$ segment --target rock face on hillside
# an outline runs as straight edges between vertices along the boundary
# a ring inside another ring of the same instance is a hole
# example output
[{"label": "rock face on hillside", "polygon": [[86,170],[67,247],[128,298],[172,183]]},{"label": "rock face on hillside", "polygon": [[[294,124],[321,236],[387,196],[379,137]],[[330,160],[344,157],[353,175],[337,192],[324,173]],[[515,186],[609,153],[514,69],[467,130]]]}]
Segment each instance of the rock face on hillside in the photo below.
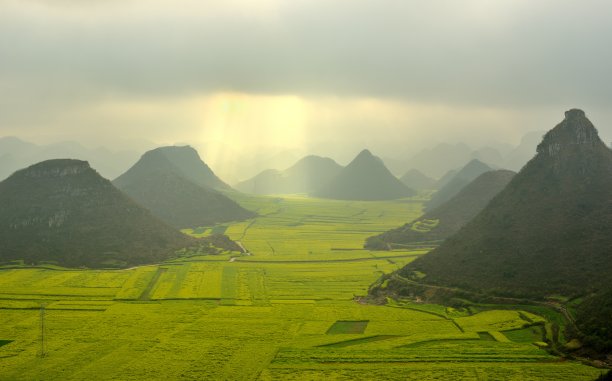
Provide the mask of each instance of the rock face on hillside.
[{"label": "rock face on hillside", "polygon": [[311,155],[303,158],[291,167],[283,171],[272,169],[267,170],[250,179],[235,185],[237,190],[247,193],[258,194],[280,194],[303,193],[309,193],[330,182],[341,171],[342,167],[333,160],[328,158]]},{"label": "rock face on hillside", "polygon": [[537,150],[537,154],[512,180],[505,189],[490,202],[486,208],[458,233],[444,242],[439,248],[411,263],[399,273],[409,277],[414,270],[426,273],[425,282],[501,294],[541,297],[552,294],[581,295],[610,287],[609,275],[612,271],[612,153],[600,139],[595,128],[580,109],[567,111],[563,121],[545,135]]},{"label": "rock face on hillside", "polygon": [[456,195],[466,186],[479,176],[484,173],[492,170],[492,168],[477,159],[473,159],[462,168],[447,179],[440,179],[444,181],[444,183],[432,197],[425,207],[429,212],[448,201]]},{"label": "rock face on hillside", "polygon": [[177,228],[187,228],[211,225],[215,223],[246,219],[255,216],[252,212],[248,211],[214,188],[230,188],[219,180],[200,159],[196,151],[189,147],[163,147],[145,153],[137,163],[124,174],[113,181],[116,186],[165,222]]},{"label": "rock face on hillside", "polygon": [[51,262],[66,266],[111,267],[157,262],[168,258],[178,249],[187,246],[193,242],[190,238],[171,228],[153,216],[150,212],[138,205],[118,190],[107,180],[103,178],[84,161],[63,159],[42,162],[16,172],[0,184],[0,261],[23,260],[27,263]]},{"label": "rock face on hillside", "polygon": [[387,200],[413,196],[415,191],[407,187],[393,175],[385,166],[381,159],[371,154],[369,150],[364,150],[346,167],[333,179],[329,183],[312,194],[316,197],[345,200]]},{"label": "rock face on hillside", "polygon": [[371,249],[384,250],[396,247],[400,248],[404,245],[429,244],[437,244],[456,233],[482,210],[484,209],[491,199],[504,189],[516,173],[508,170],[498,170],[484,173],[462,189],[459,193],[448,201],[417,219],[403,226],[367,239],[365,247]]}]

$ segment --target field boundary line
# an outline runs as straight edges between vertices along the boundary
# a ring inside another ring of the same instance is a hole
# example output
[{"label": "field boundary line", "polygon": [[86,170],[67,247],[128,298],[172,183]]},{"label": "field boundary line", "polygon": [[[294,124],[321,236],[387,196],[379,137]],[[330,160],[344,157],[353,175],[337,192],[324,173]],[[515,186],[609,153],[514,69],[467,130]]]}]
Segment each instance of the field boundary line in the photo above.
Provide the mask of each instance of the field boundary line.
[{"label": "field boundary line", "polygon": [[358,258],[340,259],[318,260],[251,260],[241,259],[237,258],[235,262],[250,263],[259,263],[282,264],[295,264],[318,263],[332,263],[353,262],[357,262],[379,260],[385,260],[397,258],[402,258],[419,257],[420,255],[411,254],[409,255],[398,256],[382,257],[366,257]]}]

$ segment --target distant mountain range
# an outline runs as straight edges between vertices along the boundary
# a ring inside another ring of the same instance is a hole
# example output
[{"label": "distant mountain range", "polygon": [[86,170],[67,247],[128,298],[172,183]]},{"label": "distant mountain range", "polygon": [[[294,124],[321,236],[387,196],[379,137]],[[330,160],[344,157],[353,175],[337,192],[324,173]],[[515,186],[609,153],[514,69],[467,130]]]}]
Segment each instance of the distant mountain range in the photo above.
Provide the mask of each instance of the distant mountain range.
[{"label": "distant mountain range", "polygon": [[103,178],[84,161],[65,159],[58,159],[41,162],[19,171],[0,183],[0,261],[24,260],[27,265],[48,262],[65,266],[118,267],[157,262],[167,259],[178,249],[192,244],[194,240],[165,224],[113,186],[110,181]]},{"label": "distant mountain range", "polygon": [[395,174],[400,175],[411,169],[415,169],[432,178],[440,178],[450,171],[476,158],[494,168],[504,168],[517,171],[531,158],[545,131],[537,131],[526,134],[521,140],[518,146],[514,147],[504,144],[493,144],[475,149],[464,143],[451,144],[447,143],[441,143],[431,148],[426,148],[406,159],[401,159],[385,157],[385,162],[390,170]]},{"label": "distant mountain range", "polygon": [[342,170],[341,166],[332,159],[311,155],[303,158],[289,168],[282,171],[272,169],[266,170],[251,179],[236,184],[235,188],[240,191],[253,194],[275,194],[308,193],[312,192],[331,181]]},{"label": "distant mountain range", "polygon": [[314,192],[312,194],[316,197],[346,200],[383,200],[394,199],[413,196],[416,192],[405,185],[394,176],[386,167],[381,159],[375,156],[368,150],[363,150],[344,168],[330,181]]},{"label": "distant mountain range", "polygon": [[415,220],[408,223],[403,226],[367,239],[365,247],[369,249],[384,250],[405,245],[426,244],[437,244],[456,233],[484,208],[494,196],[498,194],[510,181],[516,173],[508,170],[497,170],[483,173],[461,190],[449,200]]},{"label": "distant mountain range", "polygon": [[114,178],[124,171],[138,158],[139,153],[135,151],[126,151],[110,150],[105,148],[89,149],[75,142],[63,142],[44,145],[40,145],[27,142],[15,137],[0,137],[0,181],[6,178],[14,172],[18,170],[39,162],[51,159],[69,158],[89,161],[105,178]]},{"label": "distant mountain range", "polygon": [[[536,132],[525,135],[519,146],[514,148],[503,144],[493,144],[474,149],[463,143],[454,144],[442,143],[413,154],[409,159],[385,157],[384,162],[391,172],[398,176],[404,175],[408,170],[415,169],[430,178],[438,178],[449,171],[474,159],[478,159],[493,167],[517,170],[530,158],[543,132]],[[136,161],[142,152],[142,148],[131,150],[122,150],[114,148],[105,148],[89,149],[76,142],[63,142],[42,145],[30,143],[15,137],[0,137],[0,180],[17,170],[44,160],[59,158],[71,158],[89,161],[105,178],[116,178]],[[291,150],[275,147],[256,153],[246,154],[228,144],[216,142],[200,145],[207,160],[223,178],[234,184],[252,179],[256,174],[272,169],[281,172],[306,154],[300,150]],[[154,146],[154,143],[148,142],[147,147]],[[273,170],[267,175],[271,177]]]},{"label": "distant mountain range", "polygon": [[178,228],[196,227],[210,225],[221,222],[240,220],[253,217],[254,213],[248,211],[223,194],[218,190],[231,190],[229,186],[219,179],[201,159],[196,150],[188,146],[179,147],[171,146],[158,148],[145,153],[133,167],[113,181],[113,184],[149,210],[155,215],[167,223]]}]

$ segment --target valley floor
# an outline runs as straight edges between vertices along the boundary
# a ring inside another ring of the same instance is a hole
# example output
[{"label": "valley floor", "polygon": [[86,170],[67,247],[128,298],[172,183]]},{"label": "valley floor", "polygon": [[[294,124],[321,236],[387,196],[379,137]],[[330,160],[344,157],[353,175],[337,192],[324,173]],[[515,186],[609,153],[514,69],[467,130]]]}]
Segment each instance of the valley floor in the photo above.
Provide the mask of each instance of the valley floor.
[{"label": "valley floor", "polygon": [[[251,221],[186,231],[196,236],[222,231],[241,243],[248,253],[233,253],[217,256],[190,256],[158,265],[122,270],[73,270],[56,268],[0,269],[0,380],[318,380],[413,380],[592,380],[600,374],[600,370],[554,357],[538,346],[543,318],[525,311],[501,310],[485,311],[470,315],[439,306],[417,305],[375,306],[355,302],[381,274],[395,270],[428,251],[428,247],[389,252],[370,252],[361,248],[365,237],[401,225],[422,212],[419,199],[390,202],[342,202],[283,196],[238,199],[245,206],[261,214]],[[41,348],[40,305],[44,305],[45,345]]]}]

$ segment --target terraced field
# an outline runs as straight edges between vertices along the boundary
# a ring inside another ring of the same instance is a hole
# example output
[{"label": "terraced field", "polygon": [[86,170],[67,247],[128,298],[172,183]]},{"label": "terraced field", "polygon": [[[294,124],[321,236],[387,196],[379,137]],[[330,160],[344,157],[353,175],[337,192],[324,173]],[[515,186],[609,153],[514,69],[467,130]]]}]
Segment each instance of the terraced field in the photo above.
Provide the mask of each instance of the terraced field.
[{"label": "terraced field", "polygon": [[[494,310],[472,314],[435,305],[397,304],[386,306],[361,305],[354,299],[367,293],[368,286],[383,273],[390,272],[427,252],[428,248],[389,252],[371,252],[360,248],[365,237],[406,222],[421,212],[419,199],[394,202],[350,202],[326,201],[289,196],[264,198],[239,197],[240,202],[261,215],[250,221],[187,231],[193,235],[205,235],[221,231],[240,241],[249,253],[228,253],[217,256],[191,256],[158,265],[122,270],[73,270],[54,268],[0,269],[0,380],[150,380],[154,379],[215,380],[358,380],[362,379],[413,380],[591,380],[600,374],[597,369],[559,359],[533,343],[542,341],[544,318],[526,311]],[[45,304],[45,356],[40,356],[40,304]]]}]

